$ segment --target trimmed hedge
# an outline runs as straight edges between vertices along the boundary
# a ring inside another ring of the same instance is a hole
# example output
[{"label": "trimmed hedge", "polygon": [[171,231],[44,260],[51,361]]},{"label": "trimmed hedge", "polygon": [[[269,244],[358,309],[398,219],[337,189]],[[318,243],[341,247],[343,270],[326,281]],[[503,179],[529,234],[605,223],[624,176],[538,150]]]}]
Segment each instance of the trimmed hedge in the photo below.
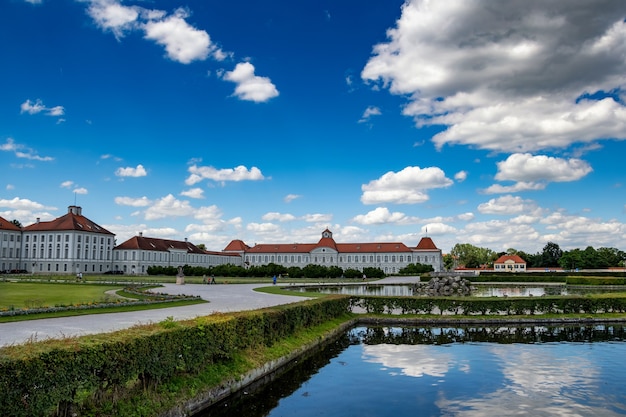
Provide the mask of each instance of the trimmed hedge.
[{"label": "trimmed hedge", "polygon": [[181,374],[194,374],[208,366],[228,359],[238,350],[262,345],[269,346],[301,329],[317,325],[348,313],[350,302],[349,297],[336,296],[308,301],[292,305],[229,315],[218,314],[183,322],[167,320],[155,325],[141,326],[115,333],[5,348],[0,351],[0,408],[3,416],[27,417],[57,415],[70,415],[82,409],[97,409],[99,405],[118,399],[130,390],[139,388],[154,389],[162,382]]},{"label": "trimmed hedge", "polygon": [[363,308],[369,313],[382,314],[399,314],[482,315],[512,315],[561,314],[581,313],[586,314],[621,313],[626,312],[626,297],[609,297],[560,296],[556,297],[493,298],[421,297],[351,297],[351,306]]}]

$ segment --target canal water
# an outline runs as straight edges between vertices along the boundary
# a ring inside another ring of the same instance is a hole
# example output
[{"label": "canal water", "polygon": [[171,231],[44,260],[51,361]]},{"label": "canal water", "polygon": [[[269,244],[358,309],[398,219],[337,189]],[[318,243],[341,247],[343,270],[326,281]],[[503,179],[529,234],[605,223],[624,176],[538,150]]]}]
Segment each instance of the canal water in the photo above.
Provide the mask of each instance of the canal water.
[{"label": "canal water", "polygon": [[578,327],[496,327],[430,328],[360,327],[347,331],[320,353],[300,362],[291,370],[259,390],[248,390],[208,409],[201,416],[241,417],[316,416],[344,417],[393,416],[615,416],[626,415],[626,373],[623,368],[626,355],[626,328],[621,325],[595,325]]}]

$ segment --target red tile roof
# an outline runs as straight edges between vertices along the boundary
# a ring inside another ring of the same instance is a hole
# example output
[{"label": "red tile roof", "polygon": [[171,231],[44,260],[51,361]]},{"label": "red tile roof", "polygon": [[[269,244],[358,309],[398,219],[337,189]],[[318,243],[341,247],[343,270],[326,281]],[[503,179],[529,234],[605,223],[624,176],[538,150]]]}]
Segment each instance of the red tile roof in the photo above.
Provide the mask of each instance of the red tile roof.
[{"label": "red tile roof", "polygon": [[336,243],[331,247],[326,240],[330,238],[323,238],[320,242],[325,241],[323,245],[317,244],[302,244],[298,243],[290,244],[257,244],[246,252],[251,254],[260,253],[309,253],[314,249],[320,247],[330,247],[336,250],[340,253],[372,253],[395,252],[412,252],[404,243],[392,242],[370,243]]},{"label": "red tile roof", "polygon": [[21,231],[22,229],[11,222],[0,216],[0,230],[2,230]]},{"label": "red tile roof", "polygon": [[105,229],[84,216],[68,212],[67,214],[51,221],[39,222],[35,223],[24,228],[24,230],[29,232],[34,231],[66,231],[71,230],[114,235],[113,233]]},{"label": "red tile roof", "polygon": [[169,251],[170,249],[183,250],[189,253],[205,254],[205,252],[189,242],[139,236],[134,236],[113,249],[139,250],[162,251]]},{"label": "red tile roof", "polygon": [[418,244],[416,248],[418,250],[438,250],[438,249],[430,237],[423,237]]},{"label": "red tile roof", "polygon": [[230,243],[222,250],[227,252],[230,251],[245,251],[249,249],[249,246],[245,244],[242,240],[237,239],[230,242]]},{"label": "red tile roof", "polygon": [[515,262],[513,263],[520,264],[526,264],[526,261],[521,258],[520,256],[516,255],[503,255],[497,259],[494,263],[495,264],[499,264],[504,263],[509,260],[511,260]]}]

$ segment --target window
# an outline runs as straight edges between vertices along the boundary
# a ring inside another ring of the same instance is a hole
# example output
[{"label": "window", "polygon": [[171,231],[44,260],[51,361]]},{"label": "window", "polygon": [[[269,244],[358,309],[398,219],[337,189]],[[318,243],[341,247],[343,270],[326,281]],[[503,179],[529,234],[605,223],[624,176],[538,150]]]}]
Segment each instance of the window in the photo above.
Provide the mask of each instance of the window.
[{"label": "window", "polygon": [[67,259],[69,255],[69,248],[68,244],[65,244],[64,253],[64,258]]},{"label": "window", "polygon": [[65,237],[65,242],[69,242],[69,235],[66,234]]},{"label": "window", "polygon": [[347,258],[347,262],[351,262],[351,255],[348,255]]},{"label": "window", "polygon": [[369,260],[370,263],[373,263],[374,261],[374,256],[372,255],[370,255]]},{"label": "window", "polygon": [[396,256],[394,255],[392,255],[391,260],[392,262],[396,262]]},{"label": "window", "polygon": [[388,262],[389,257],[387,256],[389,255],[385,255],[384,258],[384,262]]}]

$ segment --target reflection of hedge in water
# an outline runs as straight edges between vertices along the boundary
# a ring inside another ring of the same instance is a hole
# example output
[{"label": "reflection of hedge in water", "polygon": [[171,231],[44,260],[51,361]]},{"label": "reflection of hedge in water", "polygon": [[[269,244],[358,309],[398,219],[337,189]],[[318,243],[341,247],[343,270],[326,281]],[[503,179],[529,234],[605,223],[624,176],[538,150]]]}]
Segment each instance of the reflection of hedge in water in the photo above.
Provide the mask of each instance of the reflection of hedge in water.
[{"label": "reflection of hedge in water", "polygon": [[484,326],[478,327],[474,326],[454,327],[405,327],[401,328],[393,327],[376,327],[358,328],[353,331],[363,343],[372,345],[379,344],[404,344],[409,345],[424,344],[435,345],[455,343],[486,342],[503,344],[520,343],[579,342],[591,342],[622,341],[626,340],[626,327],[622,325],[607,325],[555,326]]}]

